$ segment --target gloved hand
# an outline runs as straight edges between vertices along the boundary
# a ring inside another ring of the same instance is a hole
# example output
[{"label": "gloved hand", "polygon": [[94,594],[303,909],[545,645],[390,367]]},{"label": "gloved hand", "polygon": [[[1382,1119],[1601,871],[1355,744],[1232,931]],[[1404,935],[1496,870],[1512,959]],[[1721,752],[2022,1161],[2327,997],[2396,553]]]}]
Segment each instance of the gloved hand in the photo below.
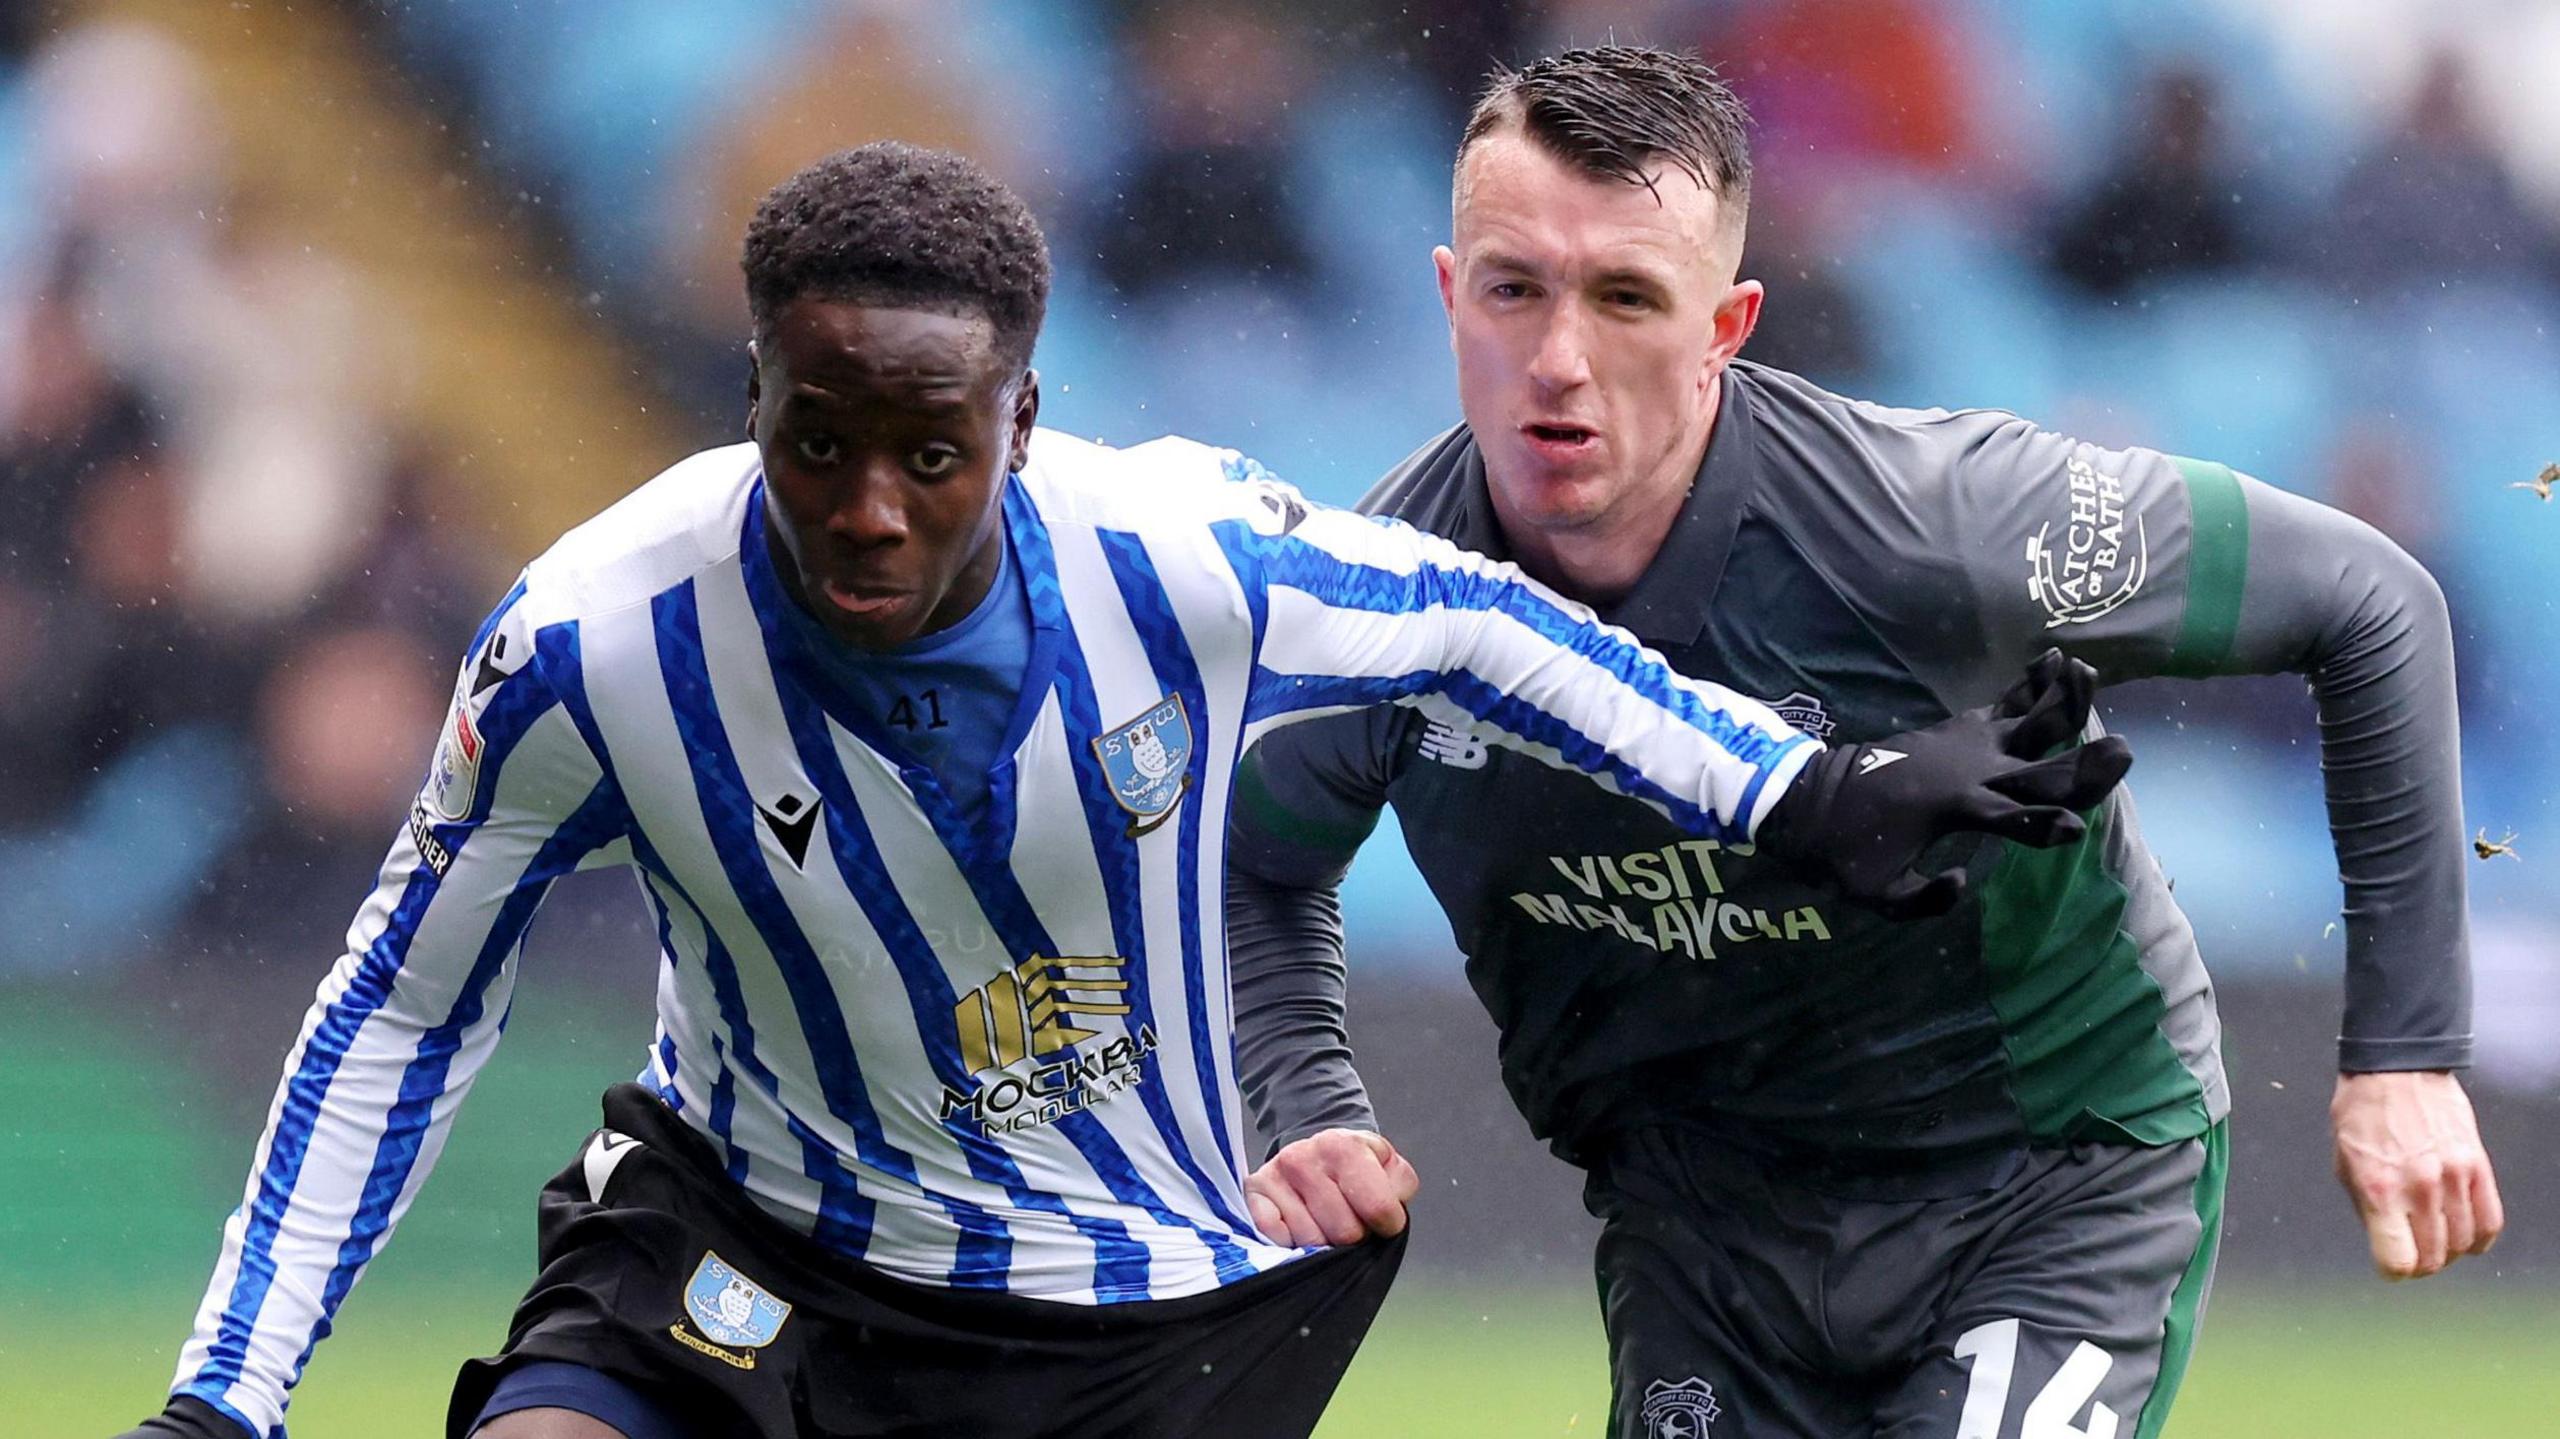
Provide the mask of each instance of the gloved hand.
[{"label": "gloved hand", "polygon": [[1963,897],[1967,879],[1960,868],[1923,876],[1913,866],[1931,843],[1950,833],[1974,830],[2042,848],[2069,843],[2086,833],[2078,812],[2102,801],[2132,764],[2125,741],[2112,735],[2053,755],[2082,734],[2096,686],[2095,670],[2053,648],[2030,665],[2025,678],[1990,707],[1964,712],[1935,725],[1872,743],[1839,745],[1814,757],[1763,820],[1755,837],[1759,848],[1837,885],[1850,899],[1898,920],[1944,914]]},{"label": "gloved hand", "polygon": [[122,1435],[117,1439],[249,1439],[247,1431],[209,1405],[191,1396],[180,1395],[171,1399],[163,1412]]}]

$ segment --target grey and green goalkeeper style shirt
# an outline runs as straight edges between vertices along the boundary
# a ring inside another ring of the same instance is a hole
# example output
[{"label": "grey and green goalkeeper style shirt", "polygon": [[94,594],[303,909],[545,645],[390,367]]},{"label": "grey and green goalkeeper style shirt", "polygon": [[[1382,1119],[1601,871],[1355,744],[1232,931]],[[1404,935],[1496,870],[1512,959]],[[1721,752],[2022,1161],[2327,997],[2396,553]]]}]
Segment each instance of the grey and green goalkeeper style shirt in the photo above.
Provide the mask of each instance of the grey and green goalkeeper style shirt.
[{"label": "grey and green goalkeeper style shirt", "polygon": [[[1241,778],[1228,894],[1243,1082],[1266,1132],[1280,1140],[1368,1117],[1341,1035],[1341,933],[1329,891],[1388,804],[1467,957],[1471,985],[1499,1026],[1505,1084],[1536,1133],[1569,1159],[1589,1159],[1615,1131],[1664,1122],[1707,1127],[1750,1149],[1856,1174],[1887,1174],[2081,1139],[2162,1145],[2201,1133],[2229,1107],[2213,994],[2192,933],[2119,790],[2077,845],[2046,851],[1965,839],[1972,893],[1950,916],[1902,925],[1880,920],[1741,847],[1689,839],[1649,808],[1408,710],[1379,708],[1302,725],[1264,740]],[[1737,363],[1695,485],[1662,550],[1631,594],[1606,612],[1688,672],[1765,698],[1796,725],[1835,740],[1871,740],[1992,701],[2049,645],[2095,664],[2104,680],[2298,671],[2315,687],[2349,948],[2343,1068],[2444,1069],[2468,1064],[2469,994],[2454,679],[2442,594],[2415,560],[2360,521],[2205,462],[2079,443],[1999,411],[1909,411],[1841,398],[1788,373]],[[1503,556],[1478,450],[1462,425],[1391,471],[1361,506]]]}]

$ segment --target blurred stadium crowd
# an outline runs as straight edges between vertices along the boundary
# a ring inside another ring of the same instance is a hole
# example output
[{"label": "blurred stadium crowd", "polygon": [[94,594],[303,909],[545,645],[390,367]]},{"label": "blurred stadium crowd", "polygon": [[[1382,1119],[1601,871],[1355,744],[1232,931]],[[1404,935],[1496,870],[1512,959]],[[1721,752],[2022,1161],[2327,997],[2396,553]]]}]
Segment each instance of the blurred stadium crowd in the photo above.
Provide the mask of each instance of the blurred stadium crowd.
[{"label": "blurred stadium crowd", "polygon": [[[336,12],[359,37],[377,82],[444,139],[447,187],[502,194],[511,227],[582,314],[617,337],[641,372],[612,377],[627,410],[672,414],[678,443],[660,459],[737,434],[743,312],[734,254],[756,197],[824,151],[886,135],[967,149],[1012,178],[1050,225],[1060,278],[1041,355],[1049,423],[1125,443],[1172,430],[1242,447],[1328,500],[1348,501],[1403,452],[1456,417],[1427,247],[1446,236],[1447,156],[1486,62],[1609,37],[1688,44],[1723,65],[1757,114],[1758,178],[1745,271],[1770,287],[1750,356],[1895,404],[1998,405],[2109,442],[2217,458],[2368,518],[2425,559],[2452,593],[2465,678],[2473,813],[2532,860],[2560,838],[2560,755],[2541,716],[2560,704],[2559,513],[2510,488],[2560,456],[2560,8],[2520,0],[419,0]],[[218,64],[137,4],[14,6],[0,22],[0,976],[291,961],[301,986],[326,956],[414,787],[449,683],[450,658],[516,566],[547,539],[511,518],[468,446],[410,423],[419,354],[449,343],[430,316],[375,305],[379,259],[310,244],[297,218],[322,201],[263,188],[231,164]],[[2208,688],[2128,704],[2144,771],[2135,779],[2172,863],[2214,870],[2227,891],[2197,896],[2216,963],[2289,966],[2336,906],[2298,686]],[[2515,953],[2535,975],[2560,919],[2525,865],[2482,866],[2484,987]],[[2560,1033],[2560,993],[2483,1011],[2484,1040],[2531,1086],[2560,1081],[2546,1043],[2498,1050],[2496,1026]],[[2288,797],[2281,819],[2254,825],[2228,810],[2235,785]]]}]

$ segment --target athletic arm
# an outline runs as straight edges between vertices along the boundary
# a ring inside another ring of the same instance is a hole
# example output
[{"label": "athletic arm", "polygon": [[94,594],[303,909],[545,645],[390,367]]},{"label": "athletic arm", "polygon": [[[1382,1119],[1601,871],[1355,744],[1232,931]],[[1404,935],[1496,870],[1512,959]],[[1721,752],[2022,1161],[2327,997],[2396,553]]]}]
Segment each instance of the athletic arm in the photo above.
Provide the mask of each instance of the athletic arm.
[{"label": "athletic arm", "polygon": [[2057,641],[2113,681],[2154,675],[2303,674],[2316,696],[2328,819],[2343,887],[2347,972],[2332,1120],[2336,1167],[2365,1222],[2377,1267],[2394,1278],[2432,1273],[2459,1255],[2483,1251],[2503,1226],[2503,1210],[2470,1104],[2452,1073],[2470,1063],[2471,1004],[2457,702],[2449,619],[2441,589],[2409,554],[2360,520],[2215,465],[2139,451],[2102,452],[2019,424],[1981,446],[1947,532],[1965,536],[1972,612],[1983,616],[1988,662]]},{"label": "athletic arm", "polygon": [[2300,673],[2317,697],[2329,825],[2344,886],[2347,971],[2339,1066],[2349,1072],[2455,1069],[2470,1060],[2470,1004],[2458,723],[2449,622],[2442,593],[2420,564],[2387,538],[2354,517],[2214,465],[2139,450],[2105,451],[2012,420],[1968,450],[1944,499],[1936,551],[1965,557],[1959,594],[1918,590],[1902,629],[1915,648],[1946,649],[1939,637],[1914,630],[1922,607],[1963,608],[1981,627],[1960,684],[1986,693],[2023,658],[2056,643],[2112,683],[2155,676]]},{"label": "athletic arm", "polygon": [[253,1435],[277,1430],[292,1386],[339,1305],[398,1221],[439,1153],[455,1113],[501,1033],[525,927],[554,878],[618,853],[628,822],[619,792],[579,730],[574,626],[536,633],[518,590],[483,629],[467,654],[426,784],[300,1028],[251,1165],[242,1203],[225,1224],[219,1258],[173,1382],[171,1419],[208,1408]]},{"label": "athletic arm", "polygon": [[1516,570],[1401,523],[1307,504],[1275,481],[1236,488],[1275,499],[1271,514],[1254,505],[1218,527],[1220,542],[1254,603],[1256,656],[1246,708],[1249,737],[1288,723],[1380,704],[1395,704],[1485,732],[1490,740],[1562,768],[1576,769],[1658,808],[1694,834],[1744,843],[1821,745],[1788,726],[1763,704],[1722,686],[1681,676],[1631,635]]},{"label": "athletic arm", "polygon": [[1266,1236],[1291,1243],[1335,1243],[1400,1232],[1419,1179],[1382,1135],[1354,1063],[1345,1021],[1348,982],[1338,882],[1383,809],[1402,712],[1380,707],[1287,727],[1266,736],[1241,764],[1229,834],[1226,917],[1234,985],[1238,1082],[1267,1146],[1267,1159],[1247,1179],[1248,1202]]}]

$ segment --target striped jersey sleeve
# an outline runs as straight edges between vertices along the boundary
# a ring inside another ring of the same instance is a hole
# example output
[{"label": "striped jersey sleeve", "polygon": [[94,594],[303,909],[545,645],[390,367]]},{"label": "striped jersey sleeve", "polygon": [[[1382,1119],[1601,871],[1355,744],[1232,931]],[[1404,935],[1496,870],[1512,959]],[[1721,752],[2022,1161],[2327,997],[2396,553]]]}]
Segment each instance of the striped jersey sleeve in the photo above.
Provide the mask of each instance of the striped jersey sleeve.
[{"label": "striped jersey sleeve", "polygon": [[1558,767],[1575,769],[1655,807],[1701,837],[1744,842],[1820,743],[1788,725],[1763,703],[1720,685],[1683,676],[1633,636],[1504,562],[1489,559],[1398,521],[1315,505],[1241,458],[1232,458],[1240,513],[1218,526],[1220,542],[1259,607],[1254,617],[1257,651],[1246,711],[1251,736],[1282,723],[1386,703],[1405,704]]},{"label": "striped jersey sleeve", "polygon": [[537,628],[521,582],[484,625],[467,652],[427,778],[347,936],[344,953],[318,991],[286,1063],[239,1207],[227,1219],[219,1258],[172,1388],[204,1401],[257,1435],[281,1435],[287,1396],[339,1306],[431,1170],[462,1099],[501,1034],[522,936],[552,881],[574,869],[613,860],[626,848],[626,806],[581,731],[576,625]]}]

